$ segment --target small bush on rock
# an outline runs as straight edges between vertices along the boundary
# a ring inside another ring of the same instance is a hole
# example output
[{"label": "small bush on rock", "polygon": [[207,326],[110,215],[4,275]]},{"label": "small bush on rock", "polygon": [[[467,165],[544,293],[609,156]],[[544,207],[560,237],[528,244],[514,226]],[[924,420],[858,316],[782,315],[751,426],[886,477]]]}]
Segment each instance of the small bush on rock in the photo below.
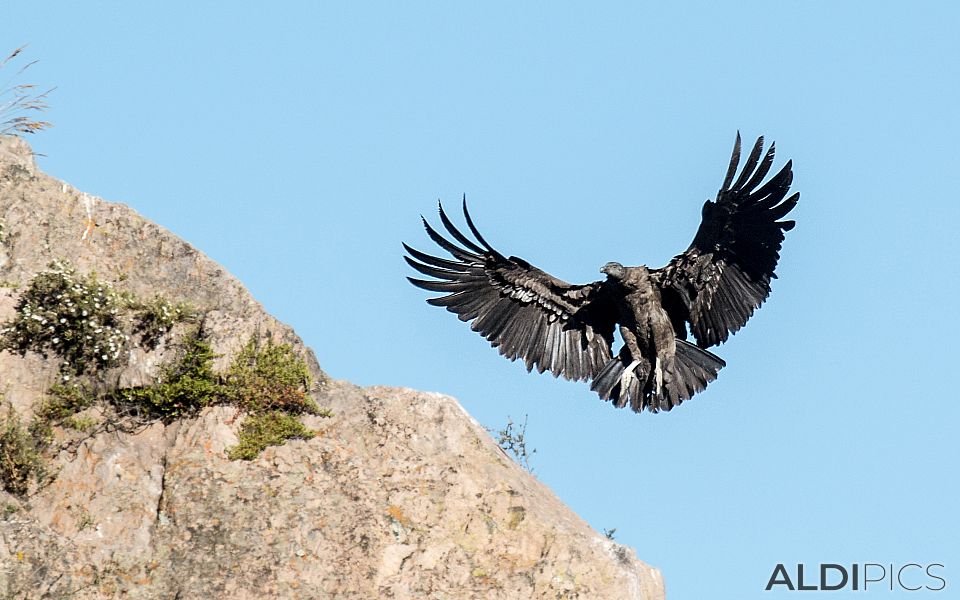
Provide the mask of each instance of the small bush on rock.
[{"label": "small bush on rock", "polygon": [[533,470],[528,462],[537,449],[527,450],[525,434],[527,426],[527,417],[525,414],[523,424],[518,427],[508,415],[508,421],[506,426],[502,429],[496,431],[489,429],[487,430],[496,434],[495,440],[502,450],[511,454],[519,465],[532,474]]},{"label": "small bush on rock", "polygon": [[76,413],[93,405],[96,401],[96,396],[84,386],[78,383],[70,384],[55,384],[48,389],[47,397],[36,413],[36,418],[43,421],[57,422],[71,417]]},{"label": "small bush on rock", "polygon": [[174,303],[160,295],[156,295],[152,300],[141,302],[131,301],[130,306],[134,311],[134,332],[140,335],[141,342],[150,349],[156,348],[163,336],[170,332],[177,322],[189,321],[195,319],[196,313],[187,303]]},{"label": "small bush on rock", "polygon": [[66,375],[88,373],[117,365],[128,340],[121,327],[119,296],[108,283],[99,282],[95,274],[80,276],[66,261],[55,261],[49,264],[48,270],[38,273],[19,297],[14,318],[0,327],[0,348],[24,355],[28,350],[47,355],[53,353],[63,358],[61,371]]},{"label": "small bush on rock", "polygon": [[298,415],[306,413],[327,416],[332,414],[327,410],[321,410],[308,394],[311,381],[308,368],[304,361],[297,356],[289,344],[276,344],[270,339],[261,345],[254,336],[234,360],[226,375],[226,389],[229,400],[248,412],[239,432],[239,444],[227,449],[228,458],[250,460],[258,456],[266,446],[283,444],[287,439],[307,439],[315,435],[299,419]]},{"label": "small bush on rock", "polygon": [[319,409],[307,393],[311,383],[308,367],[294,352],[290,344],[276,344],[270,339],[262,346],[254,337],[247,344],[234,360],[226,375],[227,392],[231,400],[250,412],[277,410],[295,414],[307,413],[316,414]]},{"label": "small bush on rock", "polygon": [[39,439],[21,426],[20,419],[12,405],[8,405],[6,416],[0,419],[0,487],[10,493],[23,496],[28,490],[30,479],[40,480],[44,476],[45,471],[41,453],[45,444],[45,439]]},{"label": "small bush on rock", "polygon": [[297,416],[278,410],[272,410],[266,412],[248,415],[242,424],[238,444],[227,449],[227,456],[233,460],[253,460],[267,447],[273,445],[281,445],[290,439],[311,439],[315,434],[302,423]]},{"label": "small bush on rock", "polygon": [[194,414],[202,408],[223,401],[224,397],[224,389],[212,367],[212,361],[216,356],[199,330],[183,338],[179,357],[174,363],[166,368],[159,378],[158,382],[152,386],[120,389],[115,394],[119,404],[140,407],[148,416],[161,418],[166,421]]}]

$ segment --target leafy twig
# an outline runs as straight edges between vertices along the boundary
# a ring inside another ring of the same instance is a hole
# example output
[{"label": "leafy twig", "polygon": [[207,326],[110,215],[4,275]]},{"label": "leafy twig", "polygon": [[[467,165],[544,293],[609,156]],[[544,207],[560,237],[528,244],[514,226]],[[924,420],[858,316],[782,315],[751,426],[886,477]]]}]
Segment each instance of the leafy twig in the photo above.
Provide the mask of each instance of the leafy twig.
[{"label": "leafy twig", "polygon": [[530,458],[536,451],[536,449],[528,450],[526,443],[525,435],[527,424],[527,416],[526,414],[522,425],[518,427],[508,415],[507,425],[502,429],[498,430],[488,429],[490,432],[495,434],[495,439],[498,445],[506,452],[512,454],[517,463],[530,473],[534,472],[529,463]]}]

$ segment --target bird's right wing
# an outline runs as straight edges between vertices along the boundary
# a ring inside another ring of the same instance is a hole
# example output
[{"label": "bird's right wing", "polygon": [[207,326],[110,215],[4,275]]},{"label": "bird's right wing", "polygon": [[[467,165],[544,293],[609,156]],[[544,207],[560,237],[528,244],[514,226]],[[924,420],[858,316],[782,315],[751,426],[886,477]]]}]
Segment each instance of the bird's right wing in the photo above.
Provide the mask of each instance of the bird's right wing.
[{"label": "bird's right wing", "polygon": [[417,287],[447,295],[426,300],[432,305],[444,307],[464,321],[472,322],[471,328],[479,333],[510,360],[523,359],[528,370],[549,371],[570,380],[593,379],[611,358],[611,348],[616,317],[616,308],[604,281],[583,285],[568,284],[516,257],[507,258],[492,248],[477,231],[463,202],[465,221],[476,239],[472,241],[455,227],[440,206],[440,218],[447,231],[462,247],[441,236],[423,219],[426,230],[431,239],[451,255],[452,260],[433,256],[403,245],[409,255],[404,257],[412,268],[436,280],[408,278]]}]

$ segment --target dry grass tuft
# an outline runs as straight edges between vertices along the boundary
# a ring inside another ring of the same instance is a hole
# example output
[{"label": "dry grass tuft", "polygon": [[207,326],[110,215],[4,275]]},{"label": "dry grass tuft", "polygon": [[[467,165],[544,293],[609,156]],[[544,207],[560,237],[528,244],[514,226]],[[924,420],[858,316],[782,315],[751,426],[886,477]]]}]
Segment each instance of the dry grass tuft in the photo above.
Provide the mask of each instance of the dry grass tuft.
[{"label": "dry grass tuft", "polygon": [[[43,92],[39,92],[35,84],[22,83],[18,84],[14,83],[17,78],[37,61],[31,61],[19,69],[8,79],[0,85],[0,134],[11,134],[16,135],[36,133],[53,126],[50,122],[32,118],[35,114],[45,112],[49,107],[46,102],[46,98],[56,88],[51,88]],[[26,46],[21,46],[0,62],[0,72],[9,63],[21,55]]]}]

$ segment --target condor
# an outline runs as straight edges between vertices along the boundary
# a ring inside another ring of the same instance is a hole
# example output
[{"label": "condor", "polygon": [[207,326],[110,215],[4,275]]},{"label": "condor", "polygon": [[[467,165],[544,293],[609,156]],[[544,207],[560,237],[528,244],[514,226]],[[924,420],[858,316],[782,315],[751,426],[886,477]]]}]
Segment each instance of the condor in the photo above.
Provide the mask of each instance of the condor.
[{"label": "condor", "polygon": [[[510,360],[523,359],[528,370],[548,371],[569,380],[591,380],[591,389],[618,407],[630,406],[633,411],[668,411],[699,392],[716,378],[725,361],[705,349],[721,344],[741,328],[768,297],[785,232],[793,229],[794,221],[782,220],[798,203],[799,193],[786,197],[792,181],[792,163],[788,161],[777,173],[764,182],[776,156],[773,144],[765,154],[763,137],[758,138],[738,175],[742,139],[738,133],[727,172],[715,200],[704,203],[701,223],[689,248],[660,269],[609,262],[601,270],[607,279],[581,285],[568,284],[514,256],[506,257],[491,246],[476,229],[464,201],[463,214],[473,240],[455,226],[440,205],[440,221],[454,241],[446,238],[423,220],[428,236],[452,258],[435,257],[404,244],[410,266],[433,279],[408,278],[415,286],[446,295],[426,300],[458,315]],[[624,343],[615,355],[612,349],[616,326]]]}]

